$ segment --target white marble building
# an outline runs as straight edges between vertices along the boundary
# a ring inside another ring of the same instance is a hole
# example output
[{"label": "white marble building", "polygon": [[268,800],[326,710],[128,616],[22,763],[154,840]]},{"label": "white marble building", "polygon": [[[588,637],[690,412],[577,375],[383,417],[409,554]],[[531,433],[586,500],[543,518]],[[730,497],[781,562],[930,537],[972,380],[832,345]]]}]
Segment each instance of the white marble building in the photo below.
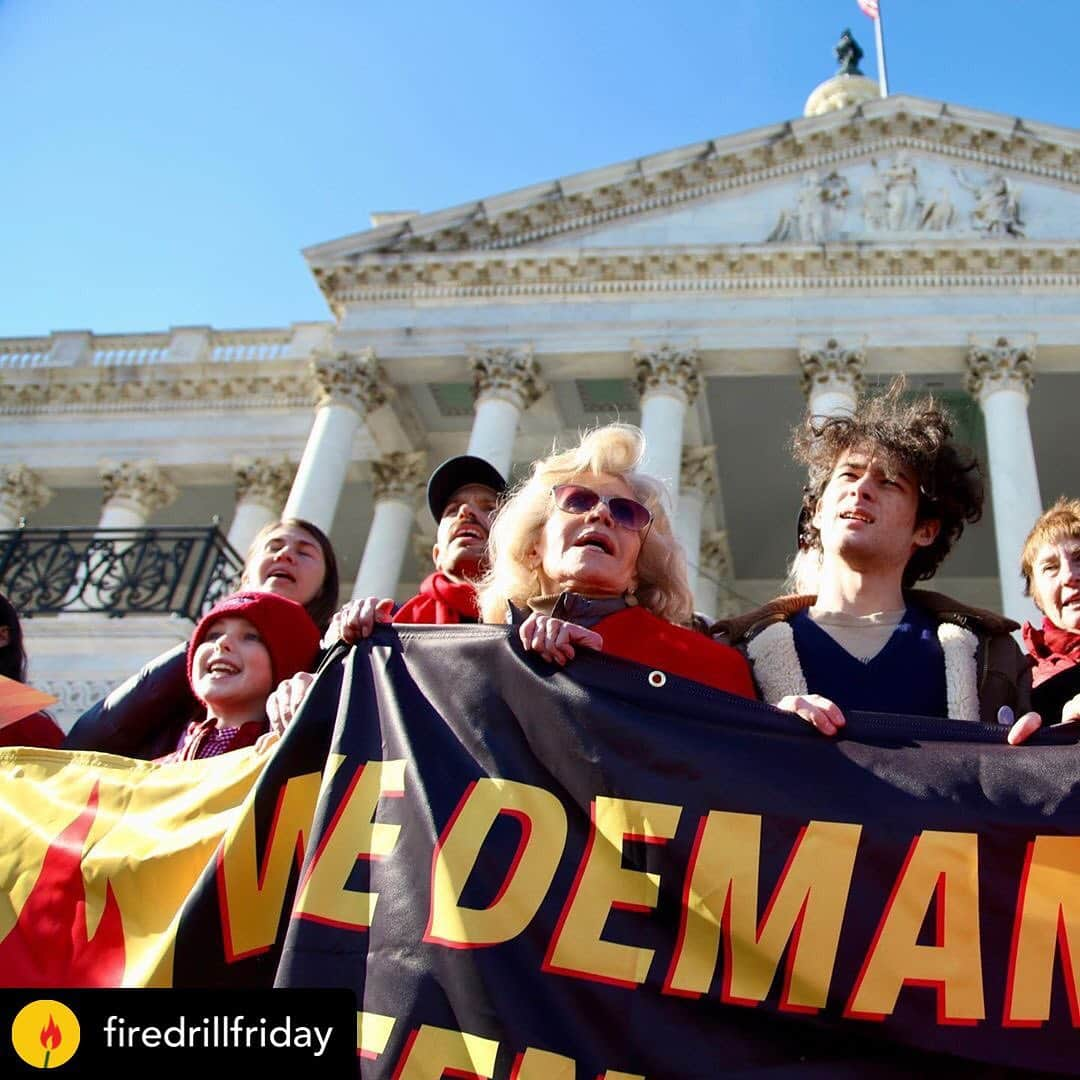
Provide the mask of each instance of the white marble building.
[{"label": "white marble building", "polygon": [[[0,526],[86,526],[205,523],[217,514],[237,549],[282,508],[331,530],[348,590],[407,597],[425,571],[433,530],[420,496],[427,472],[443,458],[469,449],[514,472],[584,427],[615,416],[643,425],[649,440],[650,467],[667,483],[702,611],[741,610],[776,593],[792,553],[802,477],[789,460],[786,438],[808,403],[819,413],[850,407],[857,386],[886,383],[896,372],[948,399],[988,467],[993,492],[984,522],[970,529],[935,584],[965,600],[1026,616],[1017,567],[1022,538],[1046,501],[1080,489],[1069,441],[1080,379],[1080,132],[907,96],[876,99],[870,81],[838,76],[814,92],[803,118],[570,176],[438,212],[373,214],[371,228],[303,252],[328,302],[327,322],[236,333],[191,326],[157,334],[56,333],[45,339],[0,339]],[[30,621],[32,680],[62,692],[67,712],[190,628],[180,621],[138,615],[110,623],[79,613]]]}]

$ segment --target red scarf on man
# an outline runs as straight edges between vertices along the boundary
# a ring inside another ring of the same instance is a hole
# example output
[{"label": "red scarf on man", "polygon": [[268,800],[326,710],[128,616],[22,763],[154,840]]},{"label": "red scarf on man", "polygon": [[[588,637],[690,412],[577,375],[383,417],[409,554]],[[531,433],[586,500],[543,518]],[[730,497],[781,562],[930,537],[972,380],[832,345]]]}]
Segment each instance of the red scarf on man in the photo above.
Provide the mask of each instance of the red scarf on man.
[{"label": "red scarf on man", "polygon": [[1033,686],[1037,686],[1053,676],[1080,663],[1080,634],[1059,628],[1045,617],[1040,630],[1027,623],[1023,625],[1022,635],[1025,646],[1035,662],[1032,679]]},{"label": "red scarf on man", "polygon": [[473,585],[467,582],[455,582],[439,570],[427,577],[421,584],[419,594],[403,604],[393,617],[393,623],[456,624],[466,619],[477,621],[479,617],[476,591]]}]

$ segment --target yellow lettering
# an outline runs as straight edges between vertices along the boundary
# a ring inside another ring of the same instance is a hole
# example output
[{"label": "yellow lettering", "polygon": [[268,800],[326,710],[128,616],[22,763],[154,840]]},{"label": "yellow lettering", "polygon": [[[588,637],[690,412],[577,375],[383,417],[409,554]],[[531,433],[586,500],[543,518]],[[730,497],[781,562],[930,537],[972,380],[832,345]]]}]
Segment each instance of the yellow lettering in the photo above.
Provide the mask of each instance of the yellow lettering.
[{"label": "yellow lettering", "polygon": [[293,913],[300,917],[353,929],[365,929],[370,927],[378,898],[378,892],[363,892],[345,887],[358,859],[379,859],[389,855],[397,841],[401,826],[373,821],[380,797],[403,795],[405,760],[370,761],[359,768],[323,837],[297,892]]},{"label": "yellow lettering", "polygon": [[358,1011],[356,1015],[357,1025],[356,1048],[358,1056],[368,1059],[375,1059],[383,1053],[391,1035],[395,1022],[394,1018],[380,1014]]},{"label": "yellow lettering", "polygon": [[540,1050],[530,1047],[516,1059],[511,1070],[510,1080],[575,1080],[577,1073],[576,1062],[572,1059],[547,1051]]},{"label": "yellow lettering", "polygon": [[492,1040],[452,1030],[424,1025],[417,1030],[406,1045],[394,1076],[396,1080],[441,1080],[446,1070],[452,1070],[486,1078],[492,1077],[499,1044]]},{"label": "yellow lettering", "polygon": [[798,838],[758,925],[758,896],[761,816],[713,811],[704,820],[689,864],[679,939],[664,991],[696,997],[706,993],[712,982],[722,934],[726,952],[721,997],[732,1004],[756,1005],[767,996],[782,955],[792,941],[780,1006],[793,1011],[821,1009],[826,1004],[861,831],[860,825],[811,821]]},{"label": "yellow lettering", "polygon": [[1063,971],[1073,1024],[1080,1027],[1080,1005],[1077,998],[1080,985],[1080,905],[1076,886],[1080,878],[1080,837],[1039,836],[1029,847],[1018,900],[1006,996],[1004,1022],[1006,1026],[1038,1026],[1049,1019],[1053,969],[1057,948],[1060,943]]},{"label": "yellow lettering", "polygon": [[[979,930],[978,887],[978,838],[976,834],[926,831],[914,840],[878,927],[877,932],[844,1014],[864,1019],[881,1019],[893,1011],[902,985],[931,986],[937,990],[939,1024],[971,1024],[985,1017]],[[917,939],[932,900],[935,904],[936,944],[919,946]]]},{"label": "yellow lettering", "polygon": [[[319,793],[321,777],[318,772],[290,778],[280,791],[261,862],[257,859],[254,799],[249,796],[244,812],[224,840],[218,866],[218,885],[221,896],[222,924],[225,953],[230,962],[268,949],[275,941],[281,917],[290,870],[294,857],[298,867],[305,852],[307,832],[310,828]],[[328,763],[328,769],[336,767],[335,763]]]},{"label": "yellow lettering", "polygon": [[659,875],[622,868],[624,842],[627,838],[661,843],[675,835],[682,807],[598,796],[593,803],[593,821],[588,846],[544,964],[546,970],[633,988],[645,980],[655,951],[602,940],[601,934],[611,908],[646,911],[655,907],[658,895]]},{"label": "yellow lettering", "polygon": [[[566,815],[560,802],[553,794],[540,788],[501,779],[487,778],[476,781],[451,820],[433,857],[431,912],[424,940],[449,945],[481,946],[507,941],[521,933],[534,916],[547,891],[562,854],[567,831]],[[522,831],[518,849],[499,892],[490,905],[483,909],[462,907],[458,901],[493,824],[503,814],[516,818]]]}]

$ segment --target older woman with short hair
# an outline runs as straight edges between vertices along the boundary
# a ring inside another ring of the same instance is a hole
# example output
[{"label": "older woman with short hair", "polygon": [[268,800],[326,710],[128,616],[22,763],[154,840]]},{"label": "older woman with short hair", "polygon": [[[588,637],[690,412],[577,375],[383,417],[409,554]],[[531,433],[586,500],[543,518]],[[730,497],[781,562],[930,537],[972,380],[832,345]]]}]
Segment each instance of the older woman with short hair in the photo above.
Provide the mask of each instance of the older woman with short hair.
[{"label": "older woman with short hair", "polygon": [[1032,661],[1032,704],[1047,723],[1080,718],[1080,500],[1061,498],[1038,519],[1027,538],[1021,559],[1021,568],[1026,590],[1044,617],[1039,627],[1024,623],[1023,640]]},{"label": "older woman with short hair", "polygon": [[519,633],[525,647],[560,665],[573,658],[577,647],[589,647],[750,698],[756,696],[746,660],[735,650],[687,628],[693,613],[685,561],[663,505],[663,486],[638,470],[645,450],[644,434],[631,425],[613,424],[588,432],[577,447],[534,463],[531,474],[498,511],[489,538],[490,569],[479,588],[481,615],[490,624],[522,620]]}]

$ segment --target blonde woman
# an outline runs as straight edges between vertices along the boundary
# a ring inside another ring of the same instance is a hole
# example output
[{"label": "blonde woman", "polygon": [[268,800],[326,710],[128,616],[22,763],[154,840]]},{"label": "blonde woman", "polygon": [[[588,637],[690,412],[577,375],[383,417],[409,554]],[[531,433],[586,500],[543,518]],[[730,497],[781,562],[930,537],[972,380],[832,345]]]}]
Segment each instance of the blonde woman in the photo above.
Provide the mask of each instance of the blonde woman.
[{"label": "blonde woman", "polygon": [[751,698],[756,696],[746,660],[735,650],[686,628],[693,613],[685,561],[663,506],[661,484],[638,470],[646,447],[639,428],[616,423],[589,432],[576,447],[534,463],[530,476],[498,511],[489,538],[490,570],[479,586],[480,606],[483,621],[496,624],[522,618],[519,634],[525,647],[560,665],[573,658],[578,647],[591,648]]}]

